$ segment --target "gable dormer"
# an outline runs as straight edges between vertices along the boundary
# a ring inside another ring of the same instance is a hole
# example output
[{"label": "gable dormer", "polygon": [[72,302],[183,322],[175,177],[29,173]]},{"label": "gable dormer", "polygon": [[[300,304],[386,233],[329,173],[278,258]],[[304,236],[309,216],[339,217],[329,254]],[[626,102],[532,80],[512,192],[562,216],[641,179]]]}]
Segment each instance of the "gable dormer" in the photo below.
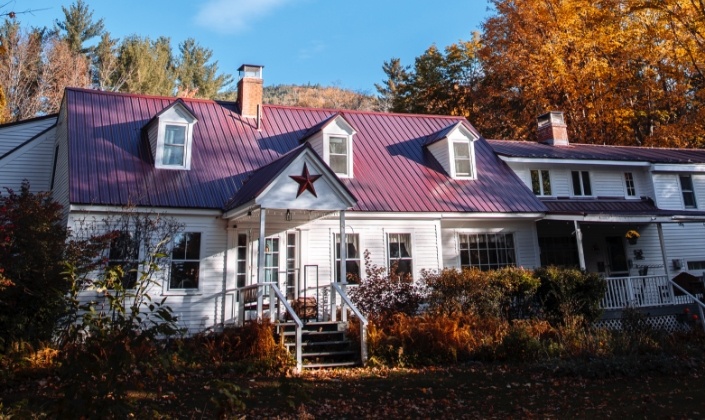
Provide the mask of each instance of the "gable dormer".
[{"label": "gable dormer", "polygon": [[155,167],[161,169],[189,170],[191,161],[193,138],[193,128],[198,120],[180,98],[155,116],[145,127]]},{"label": "gable dormer", "polygon": [[477,174],[475,159],[475,142],[479,137],[460,122],[459,122],[429,136],[425,144],[427,148],[450,176],[456,179],[477,179]]},{"label": "gable dormer", "polygon": [[302,139],[308,142],[324,161],[333,171],[339,178],[350,178],[354,177],[353,158],[354,143],[353,139],[356,132],[352,125],[340,113],[336,113],[310,129]]}]

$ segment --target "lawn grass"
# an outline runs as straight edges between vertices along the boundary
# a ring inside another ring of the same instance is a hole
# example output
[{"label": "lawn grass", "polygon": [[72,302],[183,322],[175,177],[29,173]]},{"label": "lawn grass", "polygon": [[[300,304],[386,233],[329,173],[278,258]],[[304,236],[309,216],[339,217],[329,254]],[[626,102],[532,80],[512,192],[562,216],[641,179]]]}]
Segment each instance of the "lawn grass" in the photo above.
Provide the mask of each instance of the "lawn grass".
[{"label": "lawn grass", "polygon": [[[370,368],[306,371],[299,375],[262,376],[237,373],[224,368],[216,370],[192,369],[175,372],[165,380],[147,380],[136,384],[129,394],[130,412],[137,418],[159,418],[192,419],[227,417],[266,418],[484,418],[705,418],[705,379],[702,366],[688,363],[662,364],[632,360],[635,364],[620,370],[607,368],[598,361],[590,361],[568,368],[554,364],[532,365],[483,364],[478,363],[420,369]],[[0,390],[3,413],[19,418],[47,415],[51,418],[51,404],[71,396],[57,395],[51,374],[38,373],[16,379]],[[677,366],[672,370],[666,369],[668,365]],[[642,369],[631,368],[640,364]]]}]

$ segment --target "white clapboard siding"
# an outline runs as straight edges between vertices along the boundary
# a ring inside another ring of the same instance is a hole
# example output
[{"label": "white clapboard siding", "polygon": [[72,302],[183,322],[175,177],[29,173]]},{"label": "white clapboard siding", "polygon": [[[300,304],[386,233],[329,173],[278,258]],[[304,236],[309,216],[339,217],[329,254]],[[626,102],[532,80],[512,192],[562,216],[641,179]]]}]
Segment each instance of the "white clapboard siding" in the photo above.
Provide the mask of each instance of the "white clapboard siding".
[{"label": "white clapboard siding", "polygon": [[56,147],[58,147],[56,166],[53,176],[54,182],[52,193],[53,199],[64,207],[64,216],[67,220],[70,206],[69,185],[68,151],[67,132],[66,107],[62,106],[57,123],[56,134]]},{"label": "white clapboard siding", "polygon": [[[671,266],[671,277],[682,271],[687,271],[687,261],[705,261],[705,227],[702,222],[687,222],[682,224],[674,223],[663,224],[664,238],[666,245],[668,262]],[[677,259],[682,260],[682,266],[681,270],[676,270],[672,268],[672,263],[673,259]],[[702,269],[690,273],[699,276],[705,274]]]},{"label": "white clapboard siding", "polygon": [[55,114],[50,116],[37,118],[21,122],[0,125],[0,157],[25,143],[28,140],[54,125],[57,118]]},{"label": "white clapboard siding", "polygon": [[609,170],[599,169],[601,170],[590,170],[590,175],[592,190],[592,194],[595,196],[618,197],[622,197],[626,196],[624,178],[624,171],[620,171],[619,169]]},{"label": "white clapboard siding", "polygon": [[50,190],[55,146],[55,129],[50,127],[9,152],[0,159],[0,187],[13,189],[17,192],[24,181],[29,181],[30,191],[34,193]]},{"label": "white clapboard siding", "polygon": [[[168,290],[168,284],[169,266],[165,267],[155,275],[155,279],[162,284],[149,292],[152,300],[159,301],[166,296],[166,303],[179,318],[179,325],[186,328],[191,333],[215,326],[223,322],[224,311],[223,302],[226,237],[225,221],[219,218],[211,216],[182,216],[174,215],[175,219],[184,224],[184,231],[191,232],[201,232],[201,257],[199,270],[199,289],[194,291]],[[69,219],[69,225],[73,230],[77,230],[79,223],[94,220],[99,221],[107,217],[117,217],[114,215],[72,212]],[[82,292],[81,301],[94,300],[101,297],[92,291]]]},{"label": "white clapboard siding", "polygon": [[696,207],[699,209],[705,209],[705,174],[693,174],[692,177],[694,191],[695,195],[696,203]]}]

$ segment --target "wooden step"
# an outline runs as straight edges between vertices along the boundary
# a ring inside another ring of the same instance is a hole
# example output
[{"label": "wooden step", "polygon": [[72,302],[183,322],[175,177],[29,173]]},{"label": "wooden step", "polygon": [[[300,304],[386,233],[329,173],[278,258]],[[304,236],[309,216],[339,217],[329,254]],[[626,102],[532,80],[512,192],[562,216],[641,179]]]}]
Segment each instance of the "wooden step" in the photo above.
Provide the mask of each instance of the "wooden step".
[{"label": "wooden step", "polygon": [[312,363],[308,363],[310,364],[305,363],[301,366],[305,369],[322,368],[350,367],[354,366],[358,366],[361,364],[356,361],[347,361],[343,362],[332,362]]},{"label": "wooden step", "polygon": [[351,350],[344,350],[342,351],[326,351],[311,353],[307,352],[303,352],[301,356],[305,358],[320,357],[343,356],[351,356],[355,354],[355,352]]}]

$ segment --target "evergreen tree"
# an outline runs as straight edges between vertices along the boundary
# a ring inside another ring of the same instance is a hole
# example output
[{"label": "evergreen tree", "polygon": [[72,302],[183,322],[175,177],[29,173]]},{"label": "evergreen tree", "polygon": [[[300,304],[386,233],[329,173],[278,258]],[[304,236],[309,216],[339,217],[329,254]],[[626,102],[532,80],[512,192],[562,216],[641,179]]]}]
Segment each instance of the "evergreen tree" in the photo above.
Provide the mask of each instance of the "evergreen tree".
[{"label": "evergreen tree", "polygon": [[220,92],[228,87],[233,82],[233,77],[229,74],[218,74],[218,68],[217,61],[210,63],[212,56],[212,50],[202,47],[193,38],[189,38],[179,45],[180,56],[175,67],[177,82],[177,87],[180,95],[204,98],[214,98]]},{"label": "evergreen tree", "polygon": [[104,22],[102,18],[97,21],[93,22],[93,12],[83,0],[78,0],[68,8],[62,6],[64,17],[64,21],[55,20],[55,31],[64,31],[63,37],[68,43],[72,51],[86,54],[92,52],[92,48],[84,47],[85,42],[95,37],[101,36],[104,31]]},{"label": "evergreen tree", "polygon": [[118,67],[115,74],[115,80],[124,80],[119,91],[168,96],[174,94],[176,85],[174,63],[169,38],[161,37],[154,41],[134,35],[124,39],[118,50]]}]

